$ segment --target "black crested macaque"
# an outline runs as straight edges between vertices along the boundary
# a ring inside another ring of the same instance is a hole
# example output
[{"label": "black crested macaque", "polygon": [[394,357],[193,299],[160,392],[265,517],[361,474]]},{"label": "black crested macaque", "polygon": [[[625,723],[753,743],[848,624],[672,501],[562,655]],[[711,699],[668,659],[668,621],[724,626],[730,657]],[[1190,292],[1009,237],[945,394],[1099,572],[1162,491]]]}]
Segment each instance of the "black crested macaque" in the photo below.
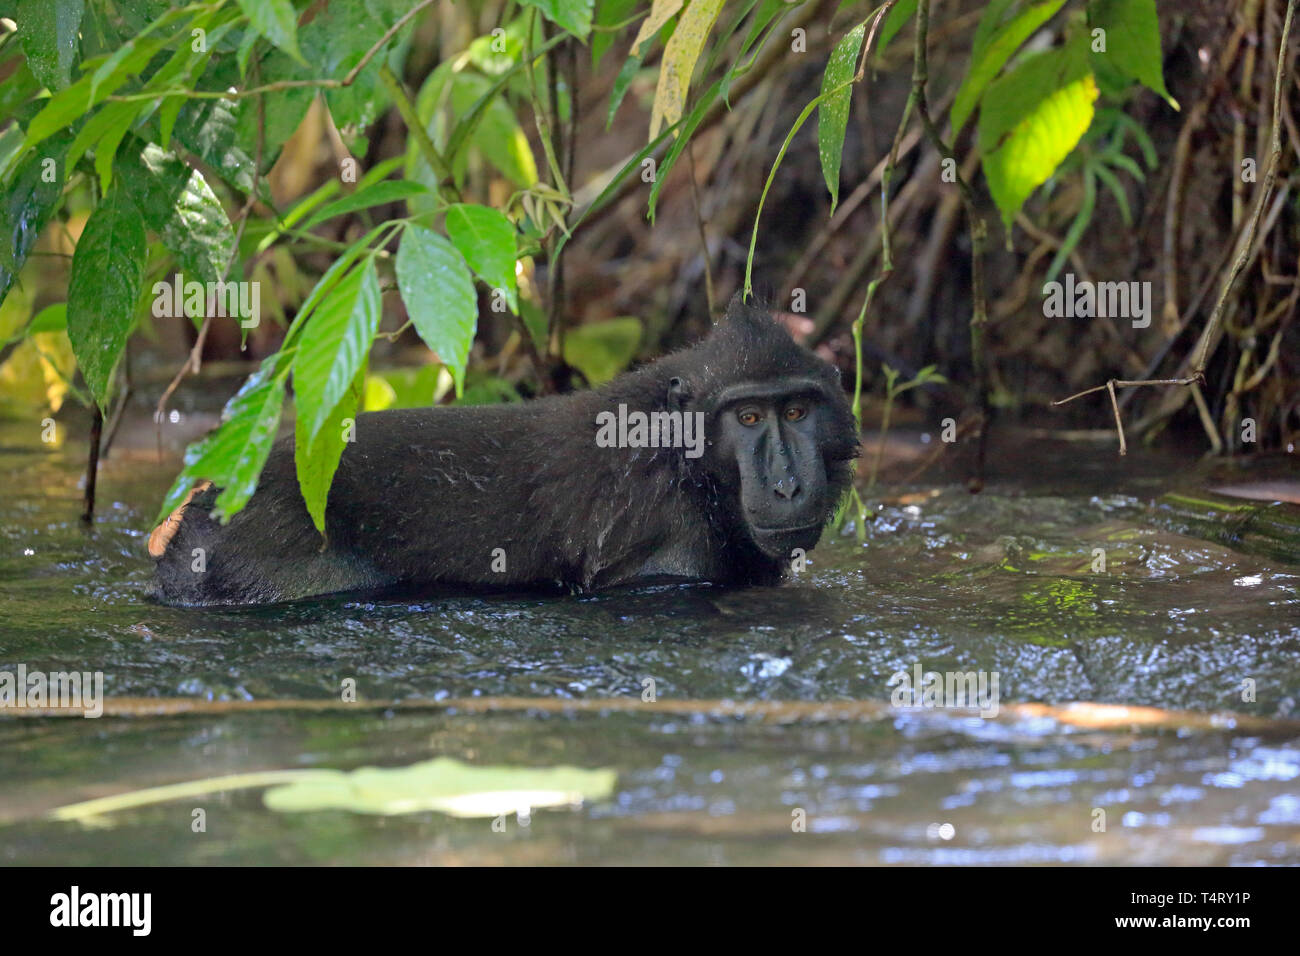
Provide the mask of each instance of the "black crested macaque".
[{"label": "black crested macaque", "polygon": [[[176,605],[261,604],[330,593],[395,587],[482,588],[555,587],[588,590],[668,575],[724,583],[776,583],[797,549],[812,549],[850,482],[850,461],[858,455],[858,432],[836,368],[797,344],[766,311],[737,301],[703,341],[589,391],[514,404],[382,411],[360,415],[329,492],[324,541],[313,525],[298,489],[291,434],[275,443],[253,498],[225,527],[209,516],[218,489],[203,486],[154,533],[149,548],[158,560],[152,596]],[[195,549],[203,549],[205,571],[193,571]]]}]

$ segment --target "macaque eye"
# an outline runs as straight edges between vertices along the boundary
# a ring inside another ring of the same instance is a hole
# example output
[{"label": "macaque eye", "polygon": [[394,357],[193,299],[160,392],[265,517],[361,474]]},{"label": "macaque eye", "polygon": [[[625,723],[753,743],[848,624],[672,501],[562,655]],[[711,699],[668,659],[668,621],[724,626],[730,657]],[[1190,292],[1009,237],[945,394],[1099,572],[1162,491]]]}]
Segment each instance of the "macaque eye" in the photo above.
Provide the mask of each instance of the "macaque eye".
[{"label": "macaque eye", "polygon": [[754,408],[743,408],[737,412],[738,419],[744,426],[751,427],[761,422],[762,415]]},{"label": "macaque eye", "polygon": [[792,422],[798,421],[806,417],[807,411],[806,406],[796,404],[786,407],[784,414],[785,419]]}]

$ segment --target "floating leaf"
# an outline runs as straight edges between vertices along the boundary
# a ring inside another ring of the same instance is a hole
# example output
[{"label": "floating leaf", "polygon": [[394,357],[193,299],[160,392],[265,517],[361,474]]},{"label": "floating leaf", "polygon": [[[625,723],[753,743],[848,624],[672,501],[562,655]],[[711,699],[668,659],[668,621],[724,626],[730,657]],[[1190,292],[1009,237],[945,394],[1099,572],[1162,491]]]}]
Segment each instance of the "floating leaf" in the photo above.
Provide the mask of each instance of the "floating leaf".
[{"label": "floating leaf", "polygon": [[435,811],[462,818],[491,817],[539,808],[573,806],[583,802],[607,799],[617,784],[617,773],[610,769],[590,770],[565,766],[546,768],[471,765],[452,758],[442,757],[396,768],[365,767],[349,772],[319,772],[267,790],[262,798],[269,809],[284,812],[343,810],[364,814],[391,815]]}]

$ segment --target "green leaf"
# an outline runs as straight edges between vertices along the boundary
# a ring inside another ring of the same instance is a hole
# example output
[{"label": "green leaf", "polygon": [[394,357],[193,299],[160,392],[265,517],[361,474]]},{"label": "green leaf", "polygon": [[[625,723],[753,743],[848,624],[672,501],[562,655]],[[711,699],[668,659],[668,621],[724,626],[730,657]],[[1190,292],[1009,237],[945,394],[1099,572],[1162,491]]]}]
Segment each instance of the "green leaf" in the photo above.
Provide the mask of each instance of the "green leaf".
[{"label": "green leaf", "polygon": [[912,17],[915,13],[918,0],[902,0],[890,10],[881,26],[876,48],[876,56],[883,56],[889,44],[902,28]]},{"label": "green leaf", "polygon": [[343,214],[380,205],[385,205],[407,199],[415,195],[429,193],[428,188],[422,184],[408,180],[394,180],[377,182],[364,187],[325,206],[312,215],[300,228],[309,229],[322,222]]},{"label": "green leaf", "polygon": [[469,270],[460,252],[445,238],[425,228],[412,225],[407,228],[396,257],[396,272],[399,289],[409,317],[421,338],[451,371],[456,382],[457,394],[462,392],[466,365],[476,329],[478,313],[477,300]]},{"label": "green leaf", "polygon": [[517,313],[518,307],[515,270],[517,254],[515,228],[506,216],[493,208],[472,204],[456,204],[447,209],[446,230],[451,241],[469,265],[490,287],[504,291],[510,311]]},{"label": "green leaf", "polygon": [[368,250],[370,245],[381,233],[390,227],[387,222],[375,227],[368,233],[358,239],[341,254],[314,285],[295,317],[282,348],[288,348],[297,341],[297,337],[309,318],[324,299],[334,288],[344,274],[359,257]]},{"label": "green leaf", "polygon": [[1063,48],[1036,52],[1025,57],[1014,69],[991,84],[983,100],[978,127],[979,148],[986,154],[999,147],[1017,126],[1033,114],[1043,100],[1091,73],[1087,52],[1087,38],[1080,36]]},{"label": "green leaf", "polygon": [[350,772],[324,770],[267,790],[262,797],[267,808],[282,812],[341,810],[380,816],[435,811],[462,818],[487,818],[539,808],[572,806],[609,797],[617,784],[617,772],[609,769],[590,770],[564,766],[545,768],[502,766],[473,766],[452,758],[440,757],[397,768],[363,767]]},{"label": "green leaf", "polygon": [[295,464],[300,490],[314,524],[319,532],[325,534],[325,517],[328,492],[346,444],[348,419],[352,430],[356,427],[355,419],[361,400],[366,374],[364,362],[338,403],[327,417],[318,435],[313,439],[308,432],[306,415],[300,413],[295,423]]},{"label": "green leaf", "polygon": [[299,336],[293,363],[295,399],[308,436],[314,440],[359,371],[363,368],[381,319],[381,294],[372,256],[347,274],[321,301]]},{"label": "green leaf", "polygon": [[299,48],[297,38],[297,14],[290,0],[238,0],[240,8],[246,13],[254,29],[287,54],[304,65],[308,65]]},{"label": "green leaf", "polygon": [[42,84],[55,91],[69,86],[72,67],[76,61],[79,47],[78,34],[84,10],[84,0],[19,0],[17,14],[19,34],[29,67]]},{"label": "green leaf", "polygon": [[1089,22],[1092,27],[1105,29],[1106,49],[1104,54],[1097,53],[1123,75],[1132,78],[1157,93],[1177,110],[1178,104],[1169,94],[1163,81],[1161,42],[1155,0],[1093,0],[1089,8]]},{"label": "green leaf", "polygon": [[134,111],[126,115],[119,115],[96,144],[94,165],[100,182],[100,193],[107,193],[110,187],[113,166],[119,146],[134,121]]},{"label": "green leaf", "polygon": [[90,116],[77,132],[69,151],[75,162],[115,127],[129,126],[144,104],[125,102],[114,102],[105,104]]},{"label": "green leaf", "polygon": [[567,363],[579,369],[593,386],[609,381],[624,370],[635,356],[642,337],[642,322],[634,317],[622,317],[578,326],[566,332],[564,339],[564,358]]},{"label": "green leaf", "polygon": [[1087,130],[1091,122],[1098,90],[1085,56],[1080,70],[1078,57],[1071,57],[1068,51],[1045,51],[1024,61],[1010,73],[991,84],[982,102],[978,132],[984,172],[992,195],[1007,227],[1030,194],[1051,176]]},{"label": "green leaf", "polygon": [[585,39],[590,32],[593,16],[594,0],[522,0],[523,4],[534,7],[540,11],[546,18],[580,39]]},{"label": "green leaf", "polygon": [[985,37],[977,59],[973,51],[970,67],[956,95],[951,113],[951,123],[954,136],[960,132],[976,106],[982,93],[1020,46],[1064,5],[1065,0],[1050,0],[1027,8],[1004,25],[993,30]]},{"label": "green leaf", "polygon": [[818,136],[819,154],[823,175],[831,195],[831,212],[833,216],[838,200],[841,158],[850,110],[852,91],[851,83],[867,26],[864,20],[839,41],[831,54],[824,72],[821,90],[822,98],[818,108]]},{"label": "green leaf", "polygon": [[[197,156],[223,179],[246,195],[254,189],[254,160],[237,140],[235,101],[204,99],[185,103],[175,118],[173,136],[189,151]],[[264,179],[257,179],[260,196],[265,200],[270,198]]]},{"label": "green leaf", "polygon": [[156,519],[160,522],[181,504],[190,488],[202,479],[211,480],[220,490],[212,514],[224,523],[241,510],[253,494],[277,433],[282,411],[288,367],[283,352],[269,356],[225,406],[220,427],[186,449],[184,467],[163,501]]},{"label": "green leaf", "polygon": [[121,178],[143,216],[148,227],[158,234],[183,271],[205,282],[214,282],[224,276],[234,251],[235,235],[224,209],[201,172],[154,144],[145,144],[133,139],[120,160]]},{"label": "green leaf", "polygon": [[65,330],[67,326],[67,303],[57,303],[46,307],[33,318],[26,331],[27,335]]},{"label": "green leaf", "polygon": [[[638,0],[601,0],[595,14],[595,23],[600,26],[607,27],[623,22],[629,18],[638,4]],[[615,39],[615,32],[604,30],[592,34],[590,44],[593,69],[598,67],[601,60]]]},{"label": "green leaf", "polygon": [[135,323],[135,307],[142,287],[147,250],[145,233],[136,209],[119,188],[115,188],[91,214],[75,248],[69,285],[67,321],[68,333],[78,364],[94,398],[102,408],[107,406],[113,372]]},{"label": "green leaf", "polygon": [[150,26],[145,33],[129,41],[91,72],[84,73],[76,82],[54,94],[28,124],[23,150],[33,148],[54,134],[70,126],[130,79],[139,75],[168,40],[166,36],[152,34],[162,27],[170,24],[185,15],[184,7],[168,11]]},{"label": "green leaf", "polygon": [[72,138],[70,134],[63,134],[48,141],[44,149],[36,151],[18,166],[0,203],[0,303],[4,300],[41,232],[61,200],[65,174],[65,157]]}]

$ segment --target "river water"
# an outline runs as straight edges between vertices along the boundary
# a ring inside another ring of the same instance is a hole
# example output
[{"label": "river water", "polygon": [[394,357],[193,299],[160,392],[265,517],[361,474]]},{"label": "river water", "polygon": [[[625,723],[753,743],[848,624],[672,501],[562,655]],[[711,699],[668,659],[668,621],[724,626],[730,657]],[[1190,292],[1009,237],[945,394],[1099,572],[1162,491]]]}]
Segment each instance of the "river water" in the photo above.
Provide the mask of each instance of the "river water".
[{"label": "river water", "polygon": [[[421,596],[418,600],[330,598],[271,608],[187,611],[147,603],[145,541],[158,501],[177,467],[174,440],[159,459],[149,427],[121,439],[102,466],[97,524],[88,532],[78,521],[85,442],[77,428],[46,445],[32,420],[0,422],[0,670],[102,672],[110,713],[96,720],[0,711],[0,863],[499,863],[1224,864],[1300,862],[1300,567],[1175,533],[1151,504],[1162,492],[1200,481],[1194,462],[1136,452],[1120,462],[1107,440],[1060,442],[1022,435],[998,454],[985,493],[969,495],[955,475],[935,474],[905,488],[890,485],[864,535],[828,533],[803,573],[777,589],[665,585],[585,596]],[[273,809],[259,785],[143,802],[71,822],[50,818],[52,809],[79,801],[225,775],[313,769],[401,768],[439,757],[522,771],[564,766],[614,771],[614,785],[577,806],[463,817],[424,807]],[[927,672],[982,675],[988,695],[974,708],[892,706],[899,679]],[[185,713],[153,714],[149,702],[186,701]],[[1073,701],[1158,709],[1073,708]]]}]

